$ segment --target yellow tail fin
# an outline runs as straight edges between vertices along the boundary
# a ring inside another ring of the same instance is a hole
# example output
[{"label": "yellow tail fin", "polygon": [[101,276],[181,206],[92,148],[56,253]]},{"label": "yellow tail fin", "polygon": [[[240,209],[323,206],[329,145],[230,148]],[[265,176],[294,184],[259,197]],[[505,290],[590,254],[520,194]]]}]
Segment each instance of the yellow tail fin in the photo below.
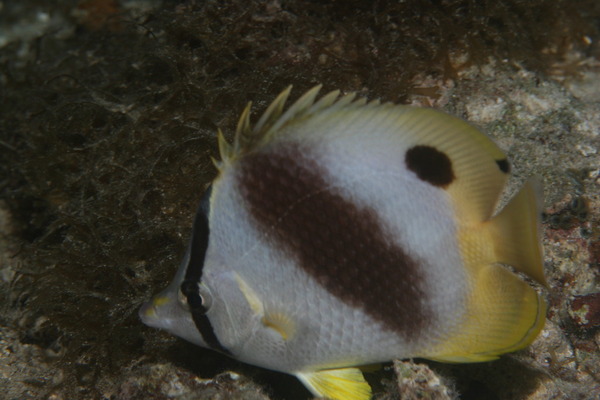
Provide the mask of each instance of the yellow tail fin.
[{"label": "yellow tail fin", "polygon": [[547,287],[543,269],[543,256],[541,244],[541,226],[540,222],[541,210],[543,204],[542,197],[543,192],[541,185],[535,178],[526,183],[522,189],[499,214],[486,223],[489,230],[497,258],[496,262],[508,264]]},{"label": "yellow tail fin", "polygon": [[464,321],[456,329],[457,333],[426,357],[431,359],[448,362],[479,362],[495,359],[501,354],[518,350],[525,347],[533,341],[543,327],[545,321],[546,305],[544,301],[533,288],[510,271],[499,265],[487,265],[477,269],[473,278],[473,290],[469,299]]}]

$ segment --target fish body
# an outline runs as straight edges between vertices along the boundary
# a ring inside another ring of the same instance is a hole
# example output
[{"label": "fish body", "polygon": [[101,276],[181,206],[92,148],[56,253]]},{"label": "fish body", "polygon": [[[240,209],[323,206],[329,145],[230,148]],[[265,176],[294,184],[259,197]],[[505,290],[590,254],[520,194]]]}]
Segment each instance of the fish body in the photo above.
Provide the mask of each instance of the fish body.
[{"label": "fish body", "polygon": [[145,324],[163,329],[199,345],[220,351],[241,361],[297,376],[315,395],[336,399],[369,399],[372,393],[357,366],[396,359],[418,357],[451,362],[474,362],[492,360],[504,353],[527,347],[543,327],[546,305],[541,296],[527,283],[499,263],[509,264],[520,272],[544,285],[539,229],[540,188],[531,180],[498,215],[492,215],[511,168],[504,153],[487,137],[462,120],[434,110],[364,101],[332,92],[317,100],[317,86],[284,111],[289,89],[280,94],[254,126],[249,123],[250,105],[242,113],[233,144],[227,143],[219,131],[220,160],[214,162],[220,172],[205,193],[197,213],[188,250],[172,283],[139,311]]}]

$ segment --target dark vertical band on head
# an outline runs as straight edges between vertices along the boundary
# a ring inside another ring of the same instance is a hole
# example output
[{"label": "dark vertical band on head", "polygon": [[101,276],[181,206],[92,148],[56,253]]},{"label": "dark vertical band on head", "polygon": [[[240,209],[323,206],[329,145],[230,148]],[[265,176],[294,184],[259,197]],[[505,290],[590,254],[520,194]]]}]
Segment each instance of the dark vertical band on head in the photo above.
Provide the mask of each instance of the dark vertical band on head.
[{"label": "dark vertical band on head", "polygon": [[181,291],[186,297],[194,323],[206,344],[213,349],[229,355],[230,353],[219,341],[208,317],[199,292],[199,282],[201,281],[206,252],[208,246],[209,232],[209,223],[208,218],[210,207],[210,198],[212,187],[209,186],[202,198],[195,217],[190,244],[190,255],[188,264],[186,267],[185,277],[180,287]]},{"label": "dark vertical band on head", "polygon": [[314,160],[298,145],[288,144],[268,153],[262,152],[248,154],[241,161],[238,182],[250,213],[272,244],[297,260],[297,264],[329,292],[351,306],[358,308],[408,340],[417,339],[432,320],[432,311],[425,305],[424,278],[420,264],[404,250],[387,237],[380,224],[377,214],[369,208],[360,207],[346,199],[325,180],[324,172]]},{"label": "dark vertical band on head", "polygon": [[209,237],[209,227],[208,216],[210,209],[210,198],[213,186],[209,186],[204,193],[197,210],[194,221],[190,241],[190,255],[186,271],[186,280],[194,282],[199,282],[201,278]]}]

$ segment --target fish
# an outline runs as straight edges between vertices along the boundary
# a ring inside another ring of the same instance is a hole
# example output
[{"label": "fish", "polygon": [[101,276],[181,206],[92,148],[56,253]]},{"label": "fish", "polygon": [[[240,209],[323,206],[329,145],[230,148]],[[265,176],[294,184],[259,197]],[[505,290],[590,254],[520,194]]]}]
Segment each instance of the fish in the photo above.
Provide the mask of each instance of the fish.
[{"label": "fish", "polygon": [[251,123],[251,103],[243,110],[231,144],[220,129],[217,133],[220,159],[212,159],[219,173],[203,193],[193,224],[189,246],[174,278],[167,288],[141,307],[139,314],[143,323],[247,363],[296,376],[313,395],[336,400],[369,400],[373,393],[362,372],[363,366],[399,359],[420,358],[452,363],[485,362],[528,346],[543,328],[547,307],[541,289],[545,284],[540,218],[542,191],[540,180],[532,177],[500,211],[495,211],[512,169],[505,153],[488,137],[467,122],[438,110],[371,101],[335,90],[319,98],[320,85],[312,88],[286,109],[291,85],[278,95],[255,124]]}]

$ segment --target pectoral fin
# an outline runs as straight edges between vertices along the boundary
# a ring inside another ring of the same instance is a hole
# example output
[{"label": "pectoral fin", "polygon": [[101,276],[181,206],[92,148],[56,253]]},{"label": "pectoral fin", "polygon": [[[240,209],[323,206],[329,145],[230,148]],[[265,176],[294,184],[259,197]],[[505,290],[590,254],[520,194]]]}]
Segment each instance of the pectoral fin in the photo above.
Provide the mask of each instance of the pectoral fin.
[{"label": "pectoral fin", "polygon": [[270,309],[263,304],[258,295],[236,272],[235,277],[236,281],[240,290],[246,299],[252,311],[258,316],[259,316],[264,327],[272,330],[278,334],[282,340],[286,341],[292,338],[295,332],[295,323],[288,315],[275,309]]},{"label": "pectoral fin", "polygon": [[298,378],[315,396],[328,398],[334,400],[371,400],[371,389],[369,385],[365,380],[361,372],[358,368],[344,368],[342,369],[333,369],[305,372],[300,372],[296,374]]}]

